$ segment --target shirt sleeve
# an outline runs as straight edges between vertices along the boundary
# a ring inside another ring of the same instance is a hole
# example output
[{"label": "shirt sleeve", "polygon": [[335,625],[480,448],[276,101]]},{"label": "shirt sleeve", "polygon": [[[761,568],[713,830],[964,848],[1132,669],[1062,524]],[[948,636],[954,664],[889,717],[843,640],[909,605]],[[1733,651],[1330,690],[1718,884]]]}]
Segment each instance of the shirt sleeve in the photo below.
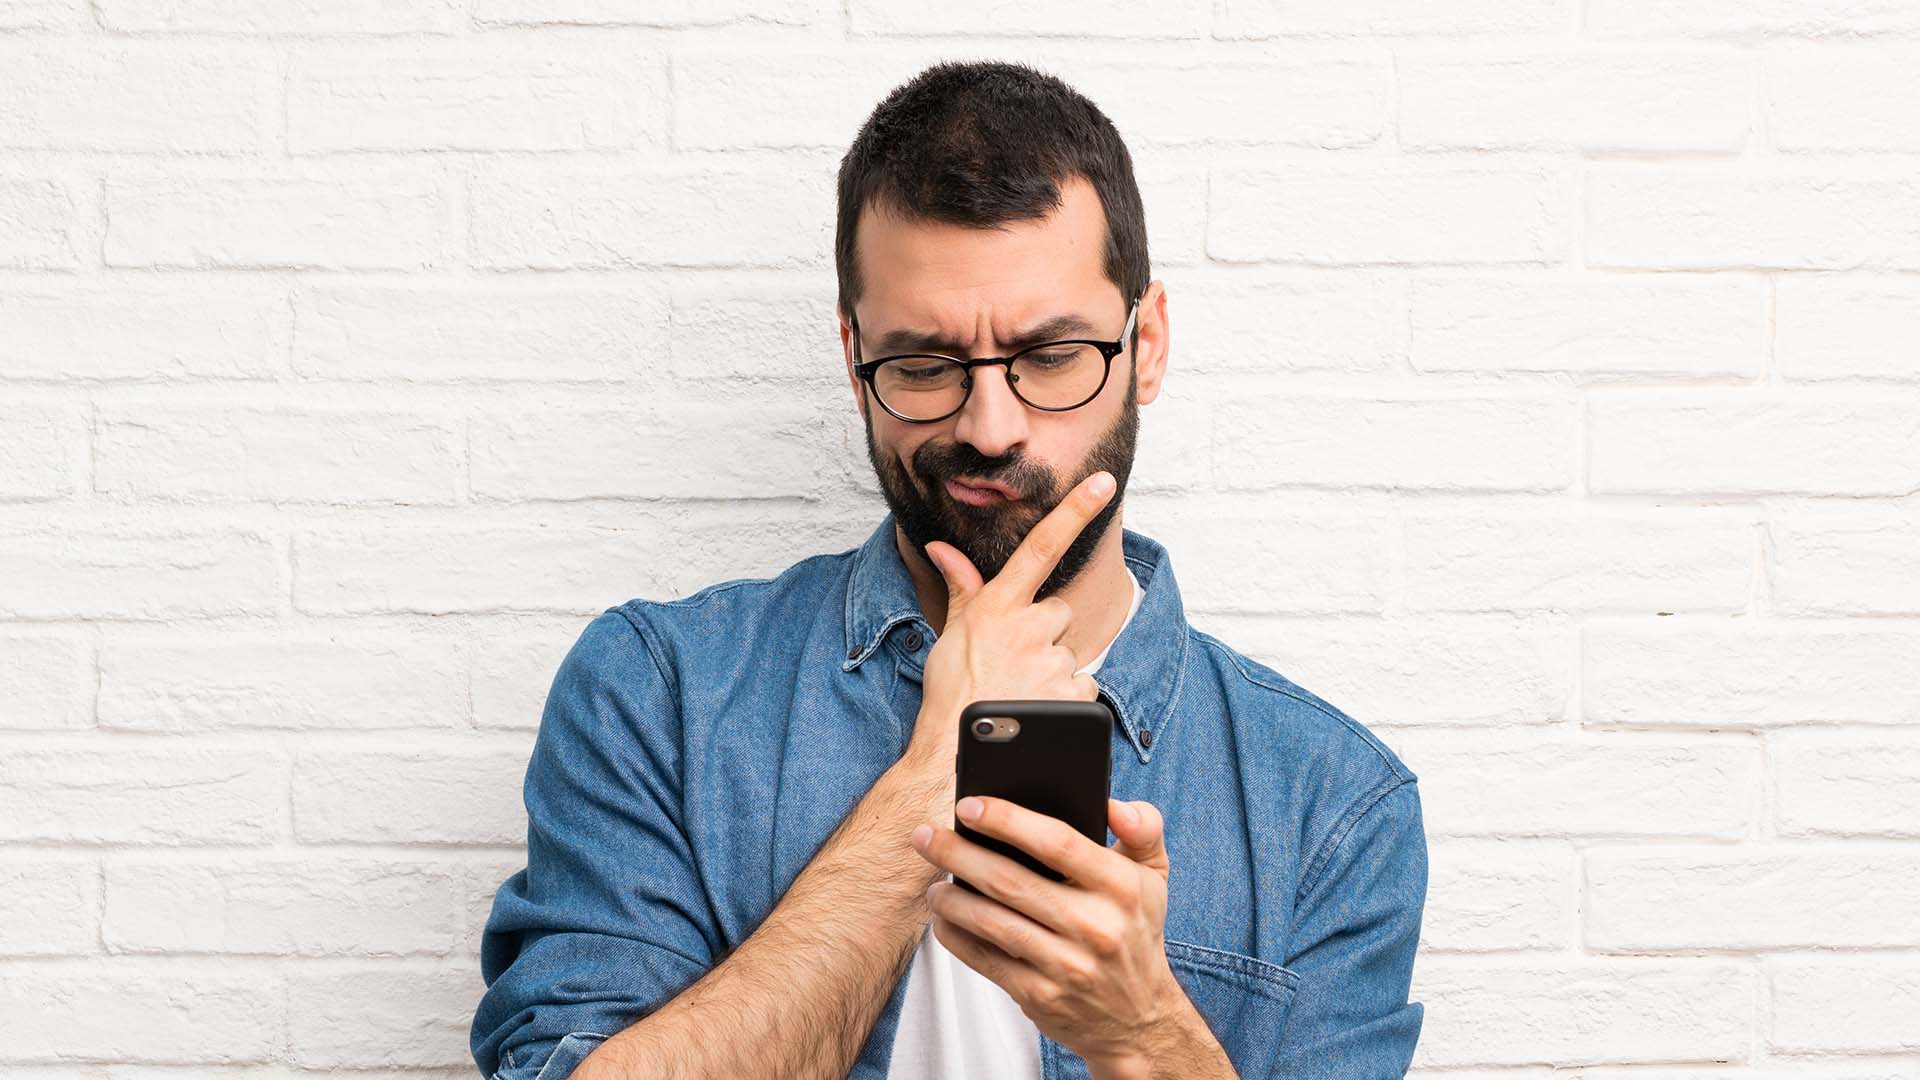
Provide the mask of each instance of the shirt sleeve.
[{"label": "shirt sleeve", "polygon": [[1301,978],[1282,1033],[1282,1050],[1274,1076],[1292,1080],[1384,1080],[1406,1075],[1422,1025],[1424,1005],[1408,1000],[1427,887],[1427,850],[1417,783],[1411,777],[1381,794],[1370,806],[1360,809],[1343,835],[1330,836],[1331,851],[1307,883],[1296,907],[1291,939],[1298,944],[1285,964]]},{"label": "shirt sleeve", "polygon": [[705,898],[683,822],[677,691],[638,623],[617,607],[593,619],[564,658],[549,691],[522,789],[528,818],[527,864],[500,885],[483,932],[480,959],[485,990],[472,1023],[469,1046],[482,1075],[499,1080],[562,1080],[600,1043],[667,1002],[710,968],[717,945],[717,920]]}]

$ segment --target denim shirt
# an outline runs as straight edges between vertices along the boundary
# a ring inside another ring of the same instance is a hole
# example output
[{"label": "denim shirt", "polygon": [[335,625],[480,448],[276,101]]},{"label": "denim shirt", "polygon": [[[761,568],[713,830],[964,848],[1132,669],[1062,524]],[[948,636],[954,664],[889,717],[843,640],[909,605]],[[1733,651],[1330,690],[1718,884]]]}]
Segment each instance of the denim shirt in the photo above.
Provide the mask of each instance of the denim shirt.
[{"label": "denim shirt", "polygon": [[[921,701],[922,670],[936,635],[922,613],[888,513],[861,547],[802,559],[773,579],[728,579],[677,601],[630,600],[592,619],[557,669],[525,776],[528,864],[500,885],[483,933],[480,962],[487,987],[471,1026],[471,1050],[482,1075],[500,1080],[561,1080],[602,1041],[663,1005],[754,932],[843,819],[907,747]],[[1156,540],[1122,528],[1123,559],[1146,593],[1093,677],[1115,717],[1112,796],[1150,801],[1162,812],[1171,866],[1164,937],[1168,965],[1242,1078],[1372,1080],[1405,1075],[1422,1025],[1423,1005],[1408,998],[1427,884],[1427,852],[1416,777],[1372,732],[1317,696],[1188,624],[1168,553]],[[884,1078],[908,978],[903,973],[848,1076],[858,1080]],[[1044,1034],[1039,1037],[1045,1080],[1089,1077],[1080,1057]]]}]

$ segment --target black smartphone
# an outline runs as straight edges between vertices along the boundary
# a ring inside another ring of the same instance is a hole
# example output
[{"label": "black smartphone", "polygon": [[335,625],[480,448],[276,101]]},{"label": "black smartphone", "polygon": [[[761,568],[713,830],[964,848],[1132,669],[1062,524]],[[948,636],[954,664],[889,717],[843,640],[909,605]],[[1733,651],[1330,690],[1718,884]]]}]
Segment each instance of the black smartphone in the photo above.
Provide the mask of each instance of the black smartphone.
[{"label": "black smartphone", "polygon": [[[1103,847],[1107,845],[1113,714],[1102,701],[1023,699],[972,701],[961,712],[955,800],[971,795],[995,797],[1014,802],[1036,812],[1062,820]],[[960,836],[1017,861],[1050,880],[1061,881],[1066,876],[1012,844],[973,830],[955,817],[955,831]],[[954,883],[980,895],[980,890],[954,874]]]}]

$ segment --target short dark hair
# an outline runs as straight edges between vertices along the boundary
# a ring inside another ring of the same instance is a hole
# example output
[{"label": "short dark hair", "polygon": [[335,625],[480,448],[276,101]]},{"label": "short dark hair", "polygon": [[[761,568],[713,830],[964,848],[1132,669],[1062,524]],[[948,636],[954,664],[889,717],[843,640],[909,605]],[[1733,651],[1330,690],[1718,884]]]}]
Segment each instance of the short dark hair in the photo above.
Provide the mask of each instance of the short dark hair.
[{"label": "short dark hair", "polygon": [[1060,182],[1076,174],[1085,178],[1100,197],[1108,228],[1103,271],[1130,302],[1143,292],[1151,279],[1144,212],[1128,149],[1110,120],[1096,105],[1055,76],[1021,63],[998,61],[940,61],[891,91],[872,111],[842,159],[838,173],[838,209],[835,250],[840,310],[850,318],[862,291],[855,232],[861,212],[869,203],[908,219],[983,228],[1045,217],[1061,204]]}]

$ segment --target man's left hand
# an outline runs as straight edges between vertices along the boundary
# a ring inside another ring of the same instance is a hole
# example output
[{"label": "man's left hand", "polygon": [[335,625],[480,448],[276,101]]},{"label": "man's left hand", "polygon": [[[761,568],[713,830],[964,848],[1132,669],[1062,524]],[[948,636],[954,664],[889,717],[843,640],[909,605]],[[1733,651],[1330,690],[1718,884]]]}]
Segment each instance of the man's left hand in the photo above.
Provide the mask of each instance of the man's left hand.
[{"label": "man's left hand", "polygon": [[[1168,1021],[1191,1007],[1168,962],[1163,941],[1170,863],[1163,841],[1163,817],[1150,802],[1108,800],[1109,827],[1118,841],[1115,848],[1096,843],[1063,821],[1001,798],[968,796],[955,807],[958,819],[979,833],[1010,843],[1067,877],[1057,883],[936,823],[930,837],[914,846],[933,865],[973,884],[984,897],[945,880],[928,888],[934,934],[950,952],[1008,992],[1042,1033],[1072,1050],[1096,1068],[1143,1060]],[[965,816],[974,802],[980,807],[977,819]]]}]

